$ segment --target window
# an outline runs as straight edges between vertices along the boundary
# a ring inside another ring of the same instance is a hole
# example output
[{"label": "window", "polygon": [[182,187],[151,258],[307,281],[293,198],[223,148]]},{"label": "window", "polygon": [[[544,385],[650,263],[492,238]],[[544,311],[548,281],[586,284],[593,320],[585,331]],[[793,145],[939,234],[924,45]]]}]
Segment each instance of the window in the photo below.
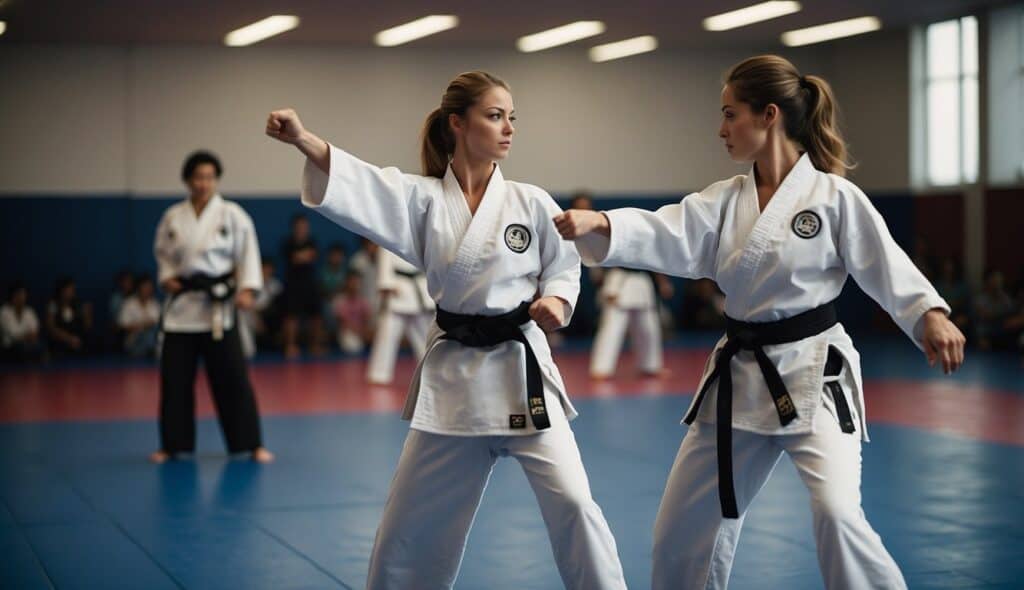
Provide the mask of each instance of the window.
[{"label": "window", "polygon": [[978,25],[975,16],[931,24],[925,29],[925,68],[923,95],[926,110],[925,127],[925,155],[927,184],[937,186],[975,183],[978,179],[979,149]]}]

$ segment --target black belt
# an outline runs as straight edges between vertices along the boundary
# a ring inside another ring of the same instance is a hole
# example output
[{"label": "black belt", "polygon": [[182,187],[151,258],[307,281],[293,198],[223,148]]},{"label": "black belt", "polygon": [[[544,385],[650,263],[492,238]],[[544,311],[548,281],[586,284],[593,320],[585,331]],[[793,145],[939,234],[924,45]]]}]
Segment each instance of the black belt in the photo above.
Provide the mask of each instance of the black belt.
[{"label": "black belt", "polygon": [[[219,276],[213,276],[198,274],[187,277],[174,277],[181,284],[181,289],[172,295],[167,302],[165,309],[169,309],[179,296],[187,292],[202,291],[213,301],[221,303],[230,299],[237,290],[237,281],[234,270]],[[163,331],[163,314],[160,327]]]},{"label": "black belt", "polygon": [[763,346],[793,342],[819,334],[830,328],[838,322],[834,301],[791,317],[773,322],[755,323],[738,321],[727,317],[727,341],[718,354],[714,368],[702,387],[692,408],[683,422],[691,425],[710,386],[717,378],[719,382],[717,401],[717,444],[719,495],[722,513],[725,518],[739,518],[733,479],[732,460],[732,409],[733,393],[730,360],[741,350],[753,351],[774,403],[781,425],[785,426],[797,418],[796,408],[780,375],[764,351]]},{"label": "black belt", "polygon": [[520,326],[532,320],[528,312],[532,302],[522,302],[514,311],[495,316],[457,314],[438,308],[436,312],[437,323],[444,332],[440,339],[449,339],[470,347],[491,347],[510,340],[523,343],[526,357],[526,383],[528,407],[532,422],[537,430],[550,428],[550,422],[545,403],[541,370],[533,350]]}]

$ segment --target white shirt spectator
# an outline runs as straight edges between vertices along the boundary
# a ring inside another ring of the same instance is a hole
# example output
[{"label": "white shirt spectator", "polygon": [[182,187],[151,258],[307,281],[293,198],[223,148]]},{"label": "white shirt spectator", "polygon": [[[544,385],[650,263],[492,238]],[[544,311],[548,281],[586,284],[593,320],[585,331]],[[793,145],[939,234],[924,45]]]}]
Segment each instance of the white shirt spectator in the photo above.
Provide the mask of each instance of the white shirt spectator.
[{"label": "white shirt spectator", "polygon": [[138,297],[133,295],[127,298],[122,305],[118,320],[118,326],[123,329],[131,329],[141,327],[149,327],[158,323],[160,319],[161,308],[158,302],[155,298],[151,298],[144,302]]},{"label": "white shirt spectator", "polygon": [[31,307],[25,306],[19,315],[12,304],[4,304],[0,310],[0,341],[4,347],[8,347],[34,333],[38,333],[39,327],[38,317]]}]

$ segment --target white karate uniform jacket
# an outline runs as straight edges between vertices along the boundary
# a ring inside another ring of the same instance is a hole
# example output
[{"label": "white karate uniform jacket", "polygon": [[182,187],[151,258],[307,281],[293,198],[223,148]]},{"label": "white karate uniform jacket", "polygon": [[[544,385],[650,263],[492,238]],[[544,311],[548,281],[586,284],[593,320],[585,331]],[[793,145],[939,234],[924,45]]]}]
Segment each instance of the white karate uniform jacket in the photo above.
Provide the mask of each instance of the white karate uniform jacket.
[{"label": "white karate uniform jacket", "polygon": [[[212,197],[198,218],[190,201],[186,199],[168,208],[157,227],[154,248],[158,269],[158,282],[162,283],[167,279],[202,274],[212,276],[220,276],[234,269],[237,280],[237,290],[249,289],[260,290],[263,285],[259,247],[251,217],[238,204],[224,199],[218,194]],[[208,332],[212,330],[213,307],[207,294],[200,292],[186,292],[174,298],[168,296],[164,311],[163,330],[170,332]],[[234,304],[229,301],[224,303],[224,330],[230,329],[234,324]]]},{"label": "white karate uniform jacket", "polygon": [[[497,165],[476,213],[472,214],[450,166],[444,179],[405,174],[395,168],[380,169],[331,145],[329,175],[308,160],[303,173],[302,202],[347,229],[371,239],[426,273],[429,294],[440,309],[459,314],[500,315],[537,296],[556,296],[568,302],[566,322],[579,295],[580,258],[573,244],[561,239],[551,219],[561,212],[551,196],[536,186],[504,180]],[[537,432],[529,419],[525,428],[510,429],[510,415],[529,415],[526,402],[525,355],[521,344],[509,341],[490,348],[473,348],[448,340],[438,340],[442,333],[435,322],[428,336],[427,352],[414,374],[403,415],[414,429],[449,435],[523,435]],[[532,321],[522,326],[540,365],[551,424],[576,416],[542,330]]]},{"label": "white karate uniform jacket", "polygon": [[[726,295],[725,315],[746,322],[767,322],[790,317],[837,299],[848,275],[892,316],[901,329],[921,348],[920,318],[933,307],[949,312],[949,307],[891,236],[882,217],[860,189],[844,178],[816,170],[805,153],[786,177],[761,213],[752,172],[716,183],[675,203],[653,211],[628,208],[605,212],[611,224],[611,239],[591,233],[576,242],[585,264],[634,267],[689,278],[707,277],[715,280]],[[813,432],[814,416],[822,404],[825,363],[829,346],[835,346],[846,360],[844,370],[852,373],[855,391],[845,391],[863,440],[868,441],[859,356],[841,323],[818,335],[795,342],[763,347],[786,384],[799,416],[783,428],[752,351],[741,351],[733,358],[733,428],[764,434],[792,434]],[[696,419],[701,422],[714,423],[717,381],[711,387]],[[712,371],[717,351],[727,342],[722,337],[706,364],[697,392]]]}]

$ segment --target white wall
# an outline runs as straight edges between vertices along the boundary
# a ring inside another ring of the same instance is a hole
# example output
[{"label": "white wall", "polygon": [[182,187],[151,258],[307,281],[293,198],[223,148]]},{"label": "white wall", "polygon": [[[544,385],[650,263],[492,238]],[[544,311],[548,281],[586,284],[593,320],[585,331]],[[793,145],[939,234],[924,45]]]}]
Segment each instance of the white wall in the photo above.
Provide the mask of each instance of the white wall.
[{"label": "white wall", "polygon": [[993,10],[988,19],[990,50],[988,54],[988,90],[987,95],[989,148],[988,153],[988,181],[994,185],[1020,185],[1024,178],[1024,5],[1013,5]]},{"label": "white wall", "polygon": [[851,153],[858,166],[848,176],[865,190],[886,191],[906,191],[910,186],[910,108],[909,101],[910,83],[909,36],[906,31],[885,31],[877,34],[834,42],[829,47],[826,77],[832,85],[840,105],[842,127]]},{"label": "white wall", "polygon": [[[425,114],[436,106],[448,80],[461,71],[478,68],[494,71],[511,83],[519,118],[512,155],[504,167],[507,177],[534,183],[561,194],[583,186],[604,194],[672,193],[698,188],[746,169],[728,161],[718,139],[720,78],[725,70],[750,52],[666,51],[605,64],[593,64],[576,48],[526,55],[508,51],[386,50],[313,46],[231,49],[209,46],[144,46],[129,48],[10,45],[0,48],[0,113],[0,193],[122,193],[164,196],[180,192],[179,171],[184,154],[201,146],[220,153],[227,169],[222,189],[229,194],[282,196],[296,193],[301,159],[298,153],[261,135],[267,111],[280,106],[295,106],[308,127],[371,162],[418,170],[418,134]],[[854,156],[863,164],[853,178],[867,190],[907,190],[907,41],[903,31],[880,34],[784,53],[806,72],[824,75],[836,88]]]}]

